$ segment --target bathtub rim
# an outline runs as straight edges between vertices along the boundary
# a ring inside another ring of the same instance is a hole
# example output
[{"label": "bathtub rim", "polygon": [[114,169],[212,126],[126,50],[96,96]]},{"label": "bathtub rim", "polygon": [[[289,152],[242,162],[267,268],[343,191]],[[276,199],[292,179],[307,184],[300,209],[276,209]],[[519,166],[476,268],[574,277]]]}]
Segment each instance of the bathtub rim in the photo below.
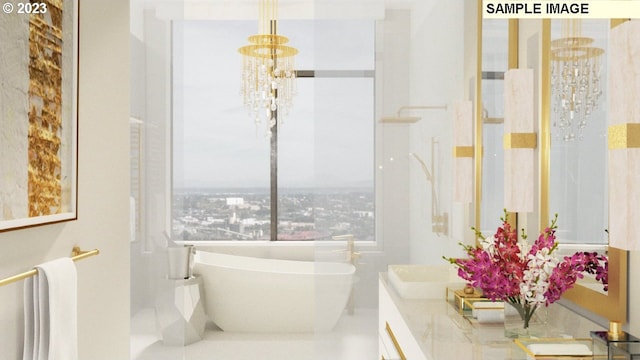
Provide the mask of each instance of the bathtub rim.
[{"label": "bathtub rim", "polygon": [[[356,266],[345,262],[313,261],[265,258],[248,256],[223,253],[197,249],[194,258],[194,265],[212,266],[220,268],[238,270],[252,272],[267,272],[277,274],[281,274],[323,276],[340,276],[348,275],[355,278]],[[244,260],[250,262],[255,262],[274,263],[278,262],[292,265],[296,267],[300,267],[306,265],[310,267],[312,271],[284,271],[277,269],[260,269],[244,266],[238,266],[200,261],[200,254],[212,254],[221,258],[235,258],[239,260]],[[327,268],[332,269],[334,268],[339,269],[343,268],[349,270],[345,271],[319,272],[314,271],[319,263],[327,266]]]},{"label": "bathtub rim", "polygon": [[[345,240],[318,241],[280,240],[273,241],[267,240],[203,240],[199,241],[189,240],[172,240],[177,245],[192,245],[196,247],[206,247],[210,248],[221,247],[299,247],[303,248],[316,247],[321,248],[342,247],[346,248],[349,243]],[[383,245],[380,241],[372,240],[355,240],[355,244],[362,250],[374,252],[382,252]]]}]

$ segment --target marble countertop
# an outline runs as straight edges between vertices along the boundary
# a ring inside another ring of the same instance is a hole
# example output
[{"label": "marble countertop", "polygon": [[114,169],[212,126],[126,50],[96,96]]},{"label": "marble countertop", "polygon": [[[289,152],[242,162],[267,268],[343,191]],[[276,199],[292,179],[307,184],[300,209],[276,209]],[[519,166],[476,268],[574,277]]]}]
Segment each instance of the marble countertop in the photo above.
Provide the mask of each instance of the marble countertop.
[{"label": "marble countertop", "polygon": [[[413,336],[417,341],[426,357],[431,360],[450,359],[497,360],[512,360],[527,359],[526,354],[515,344],[513,340],[504,336],[504,326],[500,324],[481,324],[473,323],[459,313],[452,303],[446,301],[444,292],[442,299],[430,300],[413,300],[401,298],[387,279],[387,273],[380,273],[381,286],[385,287]],[[558,304],[553,304],[547,308],[548,316],[548,332],[544,338],[579,338],[586,339],[590,338],[589,332],[595,330],[605,330],[600,326]]]}]

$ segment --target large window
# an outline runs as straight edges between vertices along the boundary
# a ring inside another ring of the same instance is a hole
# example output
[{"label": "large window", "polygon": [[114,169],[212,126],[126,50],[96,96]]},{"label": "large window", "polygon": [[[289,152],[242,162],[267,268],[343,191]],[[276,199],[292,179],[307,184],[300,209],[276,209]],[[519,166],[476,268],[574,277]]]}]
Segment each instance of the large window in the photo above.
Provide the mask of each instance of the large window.
[{"label": "large window", "polygon": [[[354,234],[357,240],[374,240],[374,77],[374,21],[282,20],[278,32],[290,38],[290,44],[301,51],[296,58],[296,68],[302,70],[297,81],[298,92],[290,113],[279,123],[277,154],[277,211],[273,211],[271,205],[270,157],[271,147],[266,124],[256,124],[242,104],[240,92],[241,58],[237,51],[256,30],[256,21],[201,21],[175,22],[173,30],[173,137],[172,234],[177,240],[321,240],[344,234]],[[271,220],[277,218],[277,236],[271,236]]]}]

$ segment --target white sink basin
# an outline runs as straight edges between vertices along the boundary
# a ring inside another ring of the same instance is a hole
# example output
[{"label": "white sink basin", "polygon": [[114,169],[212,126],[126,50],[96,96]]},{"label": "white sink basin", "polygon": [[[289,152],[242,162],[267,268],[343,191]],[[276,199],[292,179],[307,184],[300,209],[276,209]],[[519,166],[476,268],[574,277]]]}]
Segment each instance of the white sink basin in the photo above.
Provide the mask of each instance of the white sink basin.
[{"label": "white sink basin", "polygon": [[447,286],[453,286],[460,287],[464,286],[465,282],[457,276],[457,268],[447,265],[436,266],[432,265],[424,265],[408,264],[406,265],[388,265],[388,277],[389,281],[401,297],[407,299],[441,299],[445,298]]}]

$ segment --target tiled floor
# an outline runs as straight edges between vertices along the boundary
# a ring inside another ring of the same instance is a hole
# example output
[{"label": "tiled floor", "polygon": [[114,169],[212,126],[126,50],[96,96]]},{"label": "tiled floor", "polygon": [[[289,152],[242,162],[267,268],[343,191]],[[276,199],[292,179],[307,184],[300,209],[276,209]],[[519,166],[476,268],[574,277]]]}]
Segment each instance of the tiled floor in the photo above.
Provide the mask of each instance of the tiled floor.
[{"label": "tiled floor", "polygon": [[131,360],[257,360],[359,360],[376,359],[378,354],[377,309],[356,309],[355,315],[343,315],[333,332],[321,334],[244,334],[223,332],[212,325],[208,327],[203,340],[184,347],[165,346],[156,334],[153,310],[142,311],[132,318],[131,353]]}]

